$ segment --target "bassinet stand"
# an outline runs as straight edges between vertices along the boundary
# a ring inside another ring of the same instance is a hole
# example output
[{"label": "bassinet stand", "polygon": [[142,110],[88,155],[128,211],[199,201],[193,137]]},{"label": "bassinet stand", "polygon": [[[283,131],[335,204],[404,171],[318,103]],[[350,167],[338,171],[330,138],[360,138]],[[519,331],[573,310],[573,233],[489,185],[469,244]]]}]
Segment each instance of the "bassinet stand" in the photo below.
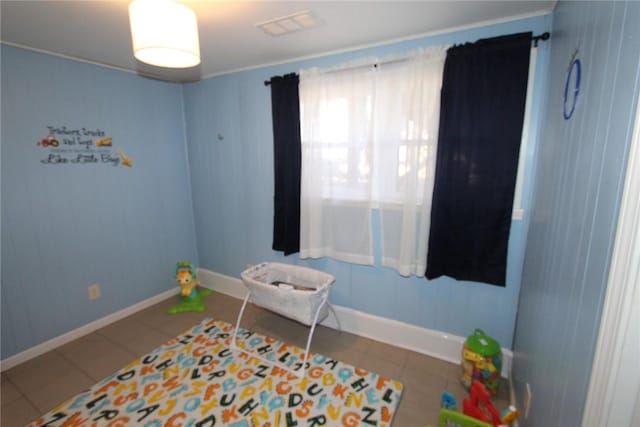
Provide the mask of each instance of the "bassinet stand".
[{"label": "bassinet stand", "polygon": [[[237,346],[237,334],[247,304],[252,296],[251,288],[247,286],[247,291],[241,307],[233,333],[231,344],[231,349],[244,352],[265,362],[279,367],[290,372],[300,379],[304,378],[308,365],[307,360],[312,339],[317,323],[318,318],[325,304],[333,314],[339,331],[341,330],[339,319],[333,307],[328,300],[329,292],[328,288],[324,294],[322,300],[315,311],[314,317],[310,325],[310,330],[307,338],[305,350],[301,360],[299,369],[293,369],[289,366],[277,361],[268,359],[259,354]],[[287,313],[278,313],[287,316]]]}]

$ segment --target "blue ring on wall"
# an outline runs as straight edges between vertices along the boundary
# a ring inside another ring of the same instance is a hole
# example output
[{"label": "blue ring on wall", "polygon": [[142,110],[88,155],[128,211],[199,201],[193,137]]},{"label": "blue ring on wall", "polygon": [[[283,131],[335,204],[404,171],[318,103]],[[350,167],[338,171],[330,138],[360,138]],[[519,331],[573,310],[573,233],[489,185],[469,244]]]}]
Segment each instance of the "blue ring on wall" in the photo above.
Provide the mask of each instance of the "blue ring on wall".
[{"label": "blue ring on wall", "polygon": [[[569,120],[572,116],[574,112],[580,90],[581,78],[581,63],[579,59],[574,59],[571,64],[567,76],[564,92],[563,114],[564,120]],[[575,69],[576,76],[575,83],[573,90],[570,109],[568,111],[568,107],[569,85]]]}]

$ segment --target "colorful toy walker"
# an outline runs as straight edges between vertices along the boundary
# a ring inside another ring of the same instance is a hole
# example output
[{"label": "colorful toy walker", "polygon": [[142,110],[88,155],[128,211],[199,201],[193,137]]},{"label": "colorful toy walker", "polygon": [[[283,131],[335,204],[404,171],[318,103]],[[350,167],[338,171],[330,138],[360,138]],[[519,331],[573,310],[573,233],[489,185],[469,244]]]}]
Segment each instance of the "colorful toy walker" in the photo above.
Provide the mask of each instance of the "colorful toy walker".
[{"label": "colorful toy walker", "polygon": [[191,262],[185,261],[176,263],[175,276],[177,281],[181,288],[180,292],[181,302],[168,310],[168,314],[174,314],[182,312],[202,312],[206,310],[203,300],[203,298],[213,293],[211,289],[203,288],[198,289],[198,282],[196,270]]},{"label": "colorful toy walker", "polygon": [[518,410],[511,405],[500,414],[491,402],[489,392],[483,384],[478,381],[473,381],[469,390],[469,398],[463,400],[463,413],[457,412],[457,402],[454,396],[450,393],[446,391],[442,393],[438,427],[505,427],[511,425],[519,415]]}]

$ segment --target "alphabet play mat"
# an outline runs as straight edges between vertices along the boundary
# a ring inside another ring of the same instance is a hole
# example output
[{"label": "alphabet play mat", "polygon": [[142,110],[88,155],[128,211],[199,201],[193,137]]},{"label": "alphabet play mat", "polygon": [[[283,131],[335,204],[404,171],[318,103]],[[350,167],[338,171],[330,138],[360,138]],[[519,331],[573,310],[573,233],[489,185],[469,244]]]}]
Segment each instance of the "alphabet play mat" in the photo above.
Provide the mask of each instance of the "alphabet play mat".
[{"label": "alphabet play mat", "polygon": [[[390,426],[404,387],[399,382],[319,354],[310,353],[306,375],[301,379],[290,371],[263,361],[239,350],[229,349],[233,326],[220,320],[206,319],[199,324],[77,395],[32,422],[29,426],[153,426],[228,426],[232,427],[343,426],[376,425]],[[261,355],[268,360],[277,361],[295,371],[300,368],[303,349],[241,328],[237,336],[238,347]]]}]

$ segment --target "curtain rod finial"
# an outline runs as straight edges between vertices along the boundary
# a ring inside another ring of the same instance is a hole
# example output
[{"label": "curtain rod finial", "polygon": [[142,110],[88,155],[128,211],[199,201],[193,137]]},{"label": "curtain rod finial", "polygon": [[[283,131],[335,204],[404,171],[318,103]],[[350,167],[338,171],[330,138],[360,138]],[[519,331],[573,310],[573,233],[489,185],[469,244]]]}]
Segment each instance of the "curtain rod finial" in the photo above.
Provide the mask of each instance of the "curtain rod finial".
[{"label": "curtain rod finial", "polygon": [[540,40],[545,41],[549,39],[550,38],[550,34],[549,32],[545,32],[540,35],[536,36],[535,36],[532,38],[534,42],[534,47],[537,47]]}]

